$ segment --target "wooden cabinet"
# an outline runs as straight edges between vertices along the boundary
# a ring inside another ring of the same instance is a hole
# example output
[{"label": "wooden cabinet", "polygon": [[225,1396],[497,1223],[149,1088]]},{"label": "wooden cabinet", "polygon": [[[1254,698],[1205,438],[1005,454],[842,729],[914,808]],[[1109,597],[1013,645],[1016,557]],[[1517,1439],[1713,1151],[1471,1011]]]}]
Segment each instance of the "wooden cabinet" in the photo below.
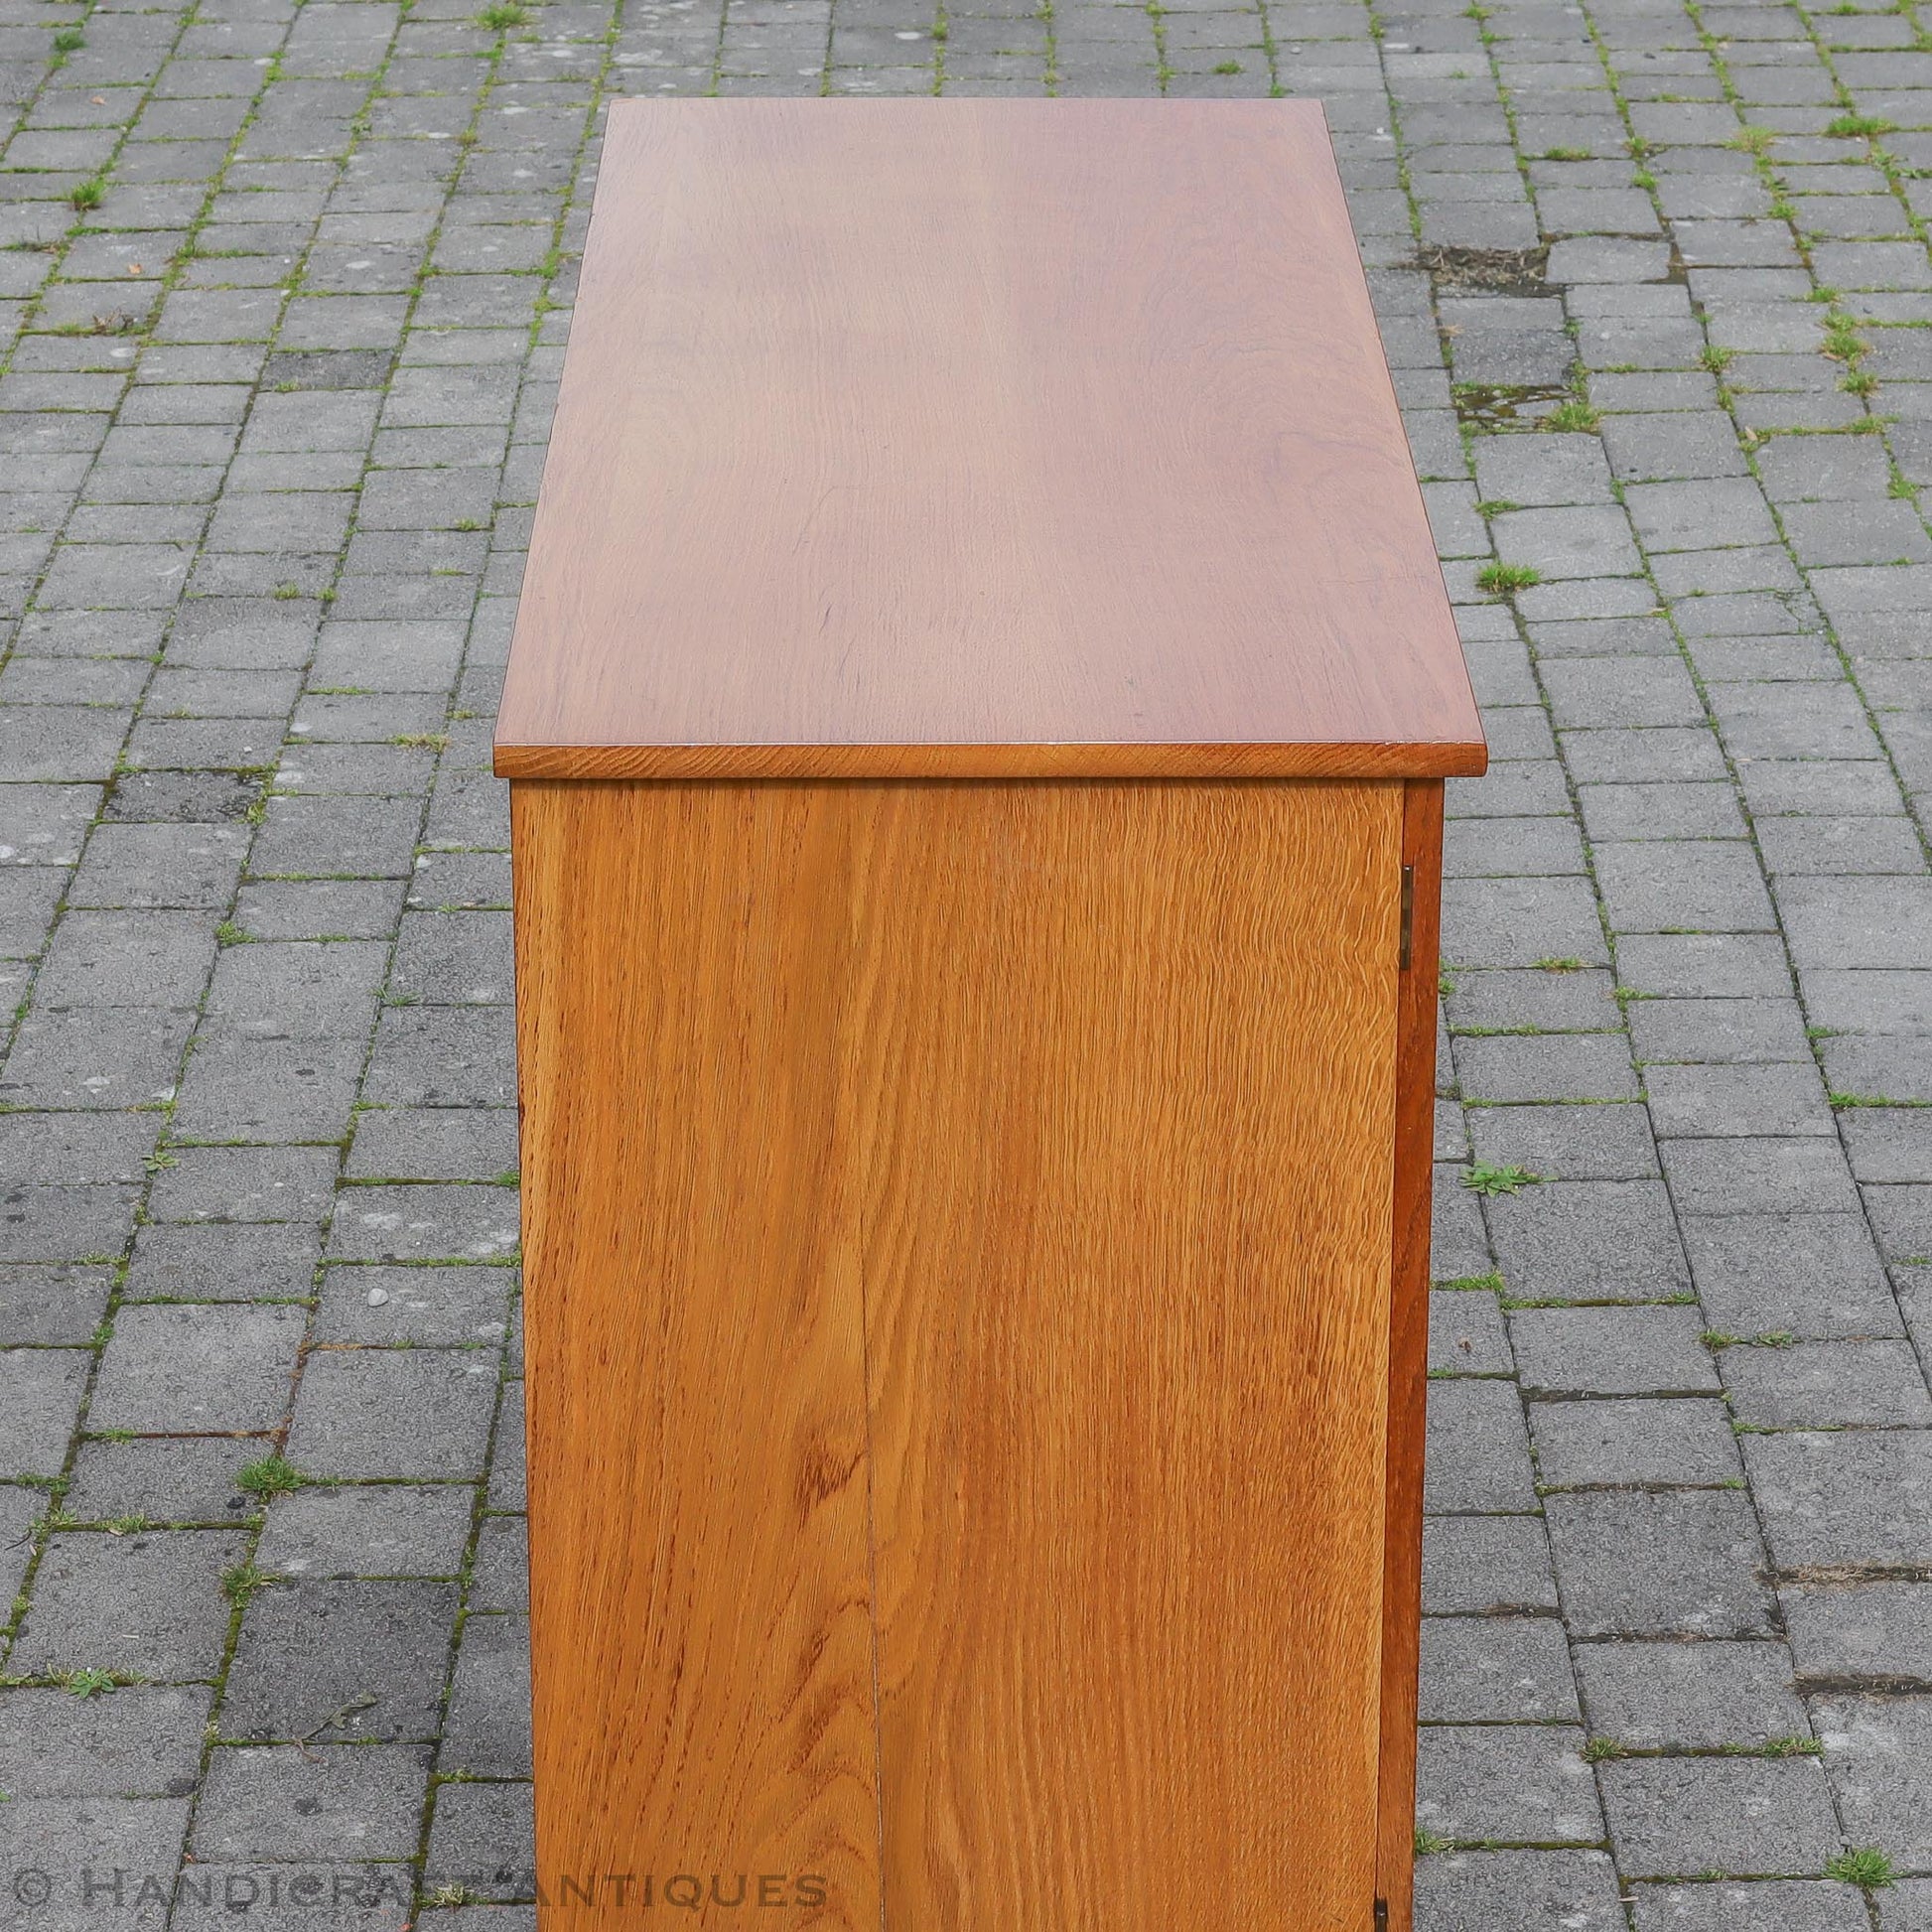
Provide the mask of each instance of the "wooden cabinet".
[{"label": "wooden cabinet", "polygon": [[676,1905],[689,1921],[945,1932],[1303,1932],[1408,1923],[1441,777],[1482,768],[1483,746],[1317,109],[1300,102],[625,101],[614,107],[496,745],[513,789],[539,1871],[547,1923]]}]

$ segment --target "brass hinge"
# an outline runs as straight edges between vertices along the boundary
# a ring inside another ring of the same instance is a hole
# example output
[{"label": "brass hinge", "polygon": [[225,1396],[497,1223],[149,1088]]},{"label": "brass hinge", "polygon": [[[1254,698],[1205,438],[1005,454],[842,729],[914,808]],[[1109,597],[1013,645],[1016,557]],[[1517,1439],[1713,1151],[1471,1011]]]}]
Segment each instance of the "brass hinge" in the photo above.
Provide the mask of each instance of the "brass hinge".
[{"label": "brass hinge", "polygon": [[1407,972],[1412,962],[1413,921],[1414,909],[1414,866],[1405,864],[1401,870],[1400,906],[1399,969]]},{"label": "brass hinge", "polygon": [[[1388,1932],[1389,1918],[1387,1901],[1378,1896],[1374,1901],[1374,1932]],[[1411,869],[1405,868],[1405,879]]]}]

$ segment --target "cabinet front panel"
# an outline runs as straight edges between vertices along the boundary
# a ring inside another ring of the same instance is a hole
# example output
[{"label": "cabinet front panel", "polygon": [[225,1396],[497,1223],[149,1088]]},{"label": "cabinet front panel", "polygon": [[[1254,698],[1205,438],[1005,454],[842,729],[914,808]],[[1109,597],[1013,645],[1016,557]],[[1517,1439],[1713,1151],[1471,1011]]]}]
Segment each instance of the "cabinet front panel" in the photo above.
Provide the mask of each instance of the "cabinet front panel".
[{"label": "cabinet front panel", "polygon": [[[879,1926],[935,1932],[1152,1932],[1368,1927],[1374,1883],[1402,791],[1399,783],[518,785],[516,809],[539,1840],[552,1911],[578,1908],[549,1876],[586,1864],[616,1872],[824,1879],[781,1923]],[[749,1909],[706,1897],[693,1922],[741,1924]]]}]

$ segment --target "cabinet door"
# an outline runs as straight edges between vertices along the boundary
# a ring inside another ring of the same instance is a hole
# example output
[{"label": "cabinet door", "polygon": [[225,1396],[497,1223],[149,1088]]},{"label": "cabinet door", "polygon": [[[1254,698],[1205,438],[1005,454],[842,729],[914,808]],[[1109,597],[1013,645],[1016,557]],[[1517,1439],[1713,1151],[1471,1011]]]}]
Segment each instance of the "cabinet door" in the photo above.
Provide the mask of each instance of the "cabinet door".
[{"label": "cabinet door", "polygon": [[899,787],[855,794],[859,844],[853,1053],[877,1571],[886,1924],[915,1932],[1158,1932],[1210,1923],[1229,1932],[1370,1926],[1374,1884],[1401,810],[1400,785],[1185,783]]},{"label": "cabinet door", "polygon": [[[842,908],[850,897],[851,829],[822,793],[786,788],[517,783],[512,793],[523,1193],[537,1870],[546,1927],[597,1915],[615,1927],[674,1922],[879,1932],[877,1762],[860,1287],[842,1210],[840,1038],[849,977]],[[770,1877],[782,1912],[757,1903]]]}]

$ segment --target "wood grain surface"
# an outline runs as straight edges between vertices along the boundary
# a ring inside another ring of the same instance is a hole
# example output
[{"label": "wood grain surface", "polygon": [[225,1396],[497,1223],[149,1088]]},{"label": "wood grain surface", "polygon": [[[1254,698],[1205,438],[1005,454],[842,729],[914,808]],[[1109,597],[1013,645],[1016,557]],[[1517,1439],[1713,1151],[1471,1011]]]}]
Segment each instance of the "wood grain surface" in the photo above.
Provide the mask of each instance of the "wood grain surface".
[{"label": "wood grain surface", "polygon": [[496,769],[511,776],[1429,775],[1481,769],[1481,734],[1318,107],[1308,101],[735,100],[614,103],[498,730]]},{"label": "wood grain surface", "polygon": [[1400,786],[1179,786],[896,790],[874,833],[860,917],[869,945],[856,1079],[876,1142],[862,1154],[889,1921],[933,1932],[1161,1932],[1209,1923],[1223,1932],[1368,1932],[1373,1897]]},{"label": "wood grain surface", "polygon": [[557,1923],[559,1871],[831,1871],[827,1903],[786,1922],[938,1932],[1163,1932],[1206,1920],[1235,1932],[1366,1932],[1375,1885],[1402,784],[625,785],[520,782],[515,791],[539,1856]]},{"label": "wood grain surface", "polygon": [[1442,783],[1416,779],[1405,786],[1401,857],[1412,881],[1411,945],[1398,992],[1397,1079],[1393,1153],[1394,1195],[1386,1482],[1387,1506],[1381,1717],[1381,1808],[1378,1891],[1388,1906],[1389,1932],[1409,1932],[1412,1922],[1429,1307],[1444,794]]},{"label": "wood grain surface", "polygon": [[[533,1699],[538,1860],[549,1911],[585,1913],[567,1885],[632,1874],[627,1904],[605,1882],[591,1894],[598,1914],[635,1925],[643,1878],[783,1875],[790,1888],[784,1924],[878,1932],[880,1899],[862,1305],[841,1196],[839,1032],[847,951],[823,936],[823,909],[846,894],[851,841],[807,793],[774,789],[666,791],[521,785],[512,788],[527,1376]],[[679,1921],[730,1925],[766,1914],[719,1906]],[[827,1880],[822,1908],[795,1904],[800,1873]]]}]

